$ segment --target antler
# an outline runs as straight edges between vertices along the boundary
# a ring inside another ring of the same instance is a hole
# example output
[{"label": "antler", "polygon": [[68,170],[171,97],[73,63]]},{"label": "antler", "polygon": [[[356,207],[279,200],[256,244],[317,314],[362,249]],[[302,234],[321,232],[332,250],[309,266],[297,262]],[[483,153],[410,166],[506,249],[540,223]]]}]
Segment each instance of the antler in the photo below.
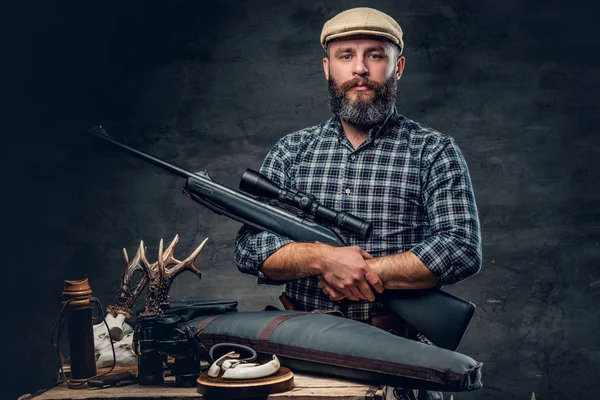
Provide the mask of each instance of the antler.
[{"label": "antler", "polygon": [[163,239],[160,240],[158,261],[152,264],[149,263],[144,252],[140,259],[142,266],[146,272],[149,282],[148,292],[145,310],[139,316],[163,315],[164,309],[168,307],[168,294],[173,281],[177,275],[184,271],[188,270],[192,272],[201,280],[201,273],[193,264],[195,260],[204,247],[208,239],[207,237],[191,255],[181,262],[173,257],[174,249],[178,242],[179,238],[177,234],[167,249],[163,251]]},{"label": "antler", "polygon": [[[201,272],[195,267],[193,263],[199,254],[203,249],[208,239],[207,237],[196,249],[192,254],[182,261],[177,260],[173,256],[174,248],[178,241],[179,238],[177,234],[170,246],[166,249],[164,253],[162,251],[162,238],[161,240],[159,250],[159,268],[166,273],[167,278],[172,280],[183,271],[188,270],[192,272],[201,280]],[[167,266],[171,265],[176,264],[172,267],[167,269]]]},{"label": "antler", "polygon": [[[146,285],[148,280],[141,262],[142,256],[146,256],[143,241],[141,241],[137,253],[130,262],[125,247],[123,250],[125,261],[121,279],[121,286],[120,291],[116,296],[114,304],[107,307],[107,312],[114,315],[123,314],[129,319],[132,315],[132,307]],[[133,276],[136,271],[141,271],[140,278],[132,287],[132,282]]]}]

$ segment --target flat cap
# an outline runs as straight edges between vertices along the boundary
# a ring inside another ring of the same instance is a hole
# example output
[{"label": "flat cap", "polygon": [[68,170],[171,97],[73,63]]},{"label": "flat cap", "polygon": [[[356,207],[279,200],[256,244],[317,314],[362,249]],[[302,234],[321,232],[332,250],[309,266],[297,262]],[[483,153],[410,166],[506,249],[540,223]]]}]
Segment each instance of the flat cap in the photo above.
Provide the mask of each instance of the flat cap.
[{"label": "flat cap", "polygon": [[326,22],[323,27],[320,38],[321,44],[325,50],[329,41],[338,38],[347,36],[364,34],[384,37],[388,39],[399,46],[402,53],[404,45],[402,29],[396,21],[388,15],[375,9],[364,7],[359,7],[346,10],[338,14]]}]

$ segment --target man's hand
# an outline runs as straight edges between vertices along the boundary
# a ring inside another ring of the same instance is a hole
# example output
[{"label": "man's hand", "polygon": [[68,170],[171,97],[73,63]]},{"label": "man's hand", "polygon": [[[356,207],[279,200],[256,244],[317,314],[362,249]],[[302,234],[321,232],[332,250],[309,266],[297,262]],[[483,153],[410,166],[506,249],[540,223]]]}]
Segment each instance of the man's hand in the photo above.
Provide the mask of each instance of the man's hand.
[{"label": "man's hand", "polygon": [[[405,290],[418,289],[424,289],[437,286],[438,280],[427,267],[423,264],[421,260],[410,251],[407,251],[399,254],[373,258],[369,255],[368,257],[364,257],[365,261],[371,269],[382,281],[385,289]],[[332,301],[339,301],[346,297],[343,293],[326,281],[323,276],[319,275],[319,286],[325,294],[329,296]]]},{"label": "man's hand", "polygon": [[275,280],[291,280],[315,276],[319,277],[324,293],[330,296],[335,301],[345,298],[352,300],[364,300],[375,301],[375,296],[372,287],[379,293],[383,292],[384,286],[377,273],[368,265],[366,260],[372,259],[371,255],[357,246],[349,247],[335,247],[320,243],[307,243],[293,242],[282,247],[270,256],[260,267],[262,272],[268,277]]},{"label": "man's hand", "polygon": [[372,290],[373,287],[378,293],[383,292],[383,284],[376,272],[369,266],[365,260],[374,258],[371,255],[357,246],[347,247],[335,247],[327,246],[320,264],[319,285],[325,294],[329,296],[331,300],[336,301],[346,298],[353,300],[364,300],[375,301],[375,296]]},{"label": "man's hand", "polygon": [[330,300],[336,302],[344,299],[345,297],[343,294],[335,289],[326,282],[321,275],[317,275],[319,281],[318,286],[318,287],[322,289],[322,291],[325,295],[329,296]]}]

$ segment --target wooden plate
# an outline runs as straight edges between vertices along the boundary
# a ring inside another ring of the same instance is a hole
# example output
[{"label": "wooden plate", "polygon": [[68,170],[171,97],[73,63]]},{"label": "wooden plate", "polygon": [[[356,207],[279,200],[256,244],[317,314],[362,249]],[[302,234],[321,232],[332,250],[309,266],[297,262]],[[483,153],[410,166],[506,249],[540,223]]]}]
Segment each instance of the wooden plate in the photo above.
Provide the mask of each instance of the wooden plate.
[{"label": "wooden plate", "polygon": [[275,374],[267,377],[256,379],[240,380],[224,379],[220,377],[213,378],[208,376],[207,372],[201,374],[197,380],[198,386],[198,392],[203,395],[208,399],[236,399],[252,397],[265,397],[271,394],[284,392],[293,389],[294,385],[293,379],[294,375],[287,367],[280,367],[279,371]]}]

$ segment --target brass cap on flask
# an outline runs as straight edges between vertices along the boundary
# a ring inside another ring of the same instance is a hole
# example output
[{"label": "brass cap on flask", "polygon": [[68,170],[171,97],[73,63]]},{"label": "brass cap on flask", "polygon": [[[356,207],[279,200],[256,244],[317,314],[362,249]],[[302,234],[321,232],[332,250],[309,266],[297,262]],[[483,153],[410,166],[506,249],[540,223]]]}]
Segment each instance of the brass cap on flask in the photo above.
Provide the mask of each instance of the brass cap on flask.
[{"label": "brass cap on flask", "polygon": [[80,280],[65,280],[65,283],[63,291],[63,301],[71,300],[68,307],[79,308],[77,309],[85,308],[89,308],[92,306],[90,301],[92,296],[92,291],[87,278]]}]

